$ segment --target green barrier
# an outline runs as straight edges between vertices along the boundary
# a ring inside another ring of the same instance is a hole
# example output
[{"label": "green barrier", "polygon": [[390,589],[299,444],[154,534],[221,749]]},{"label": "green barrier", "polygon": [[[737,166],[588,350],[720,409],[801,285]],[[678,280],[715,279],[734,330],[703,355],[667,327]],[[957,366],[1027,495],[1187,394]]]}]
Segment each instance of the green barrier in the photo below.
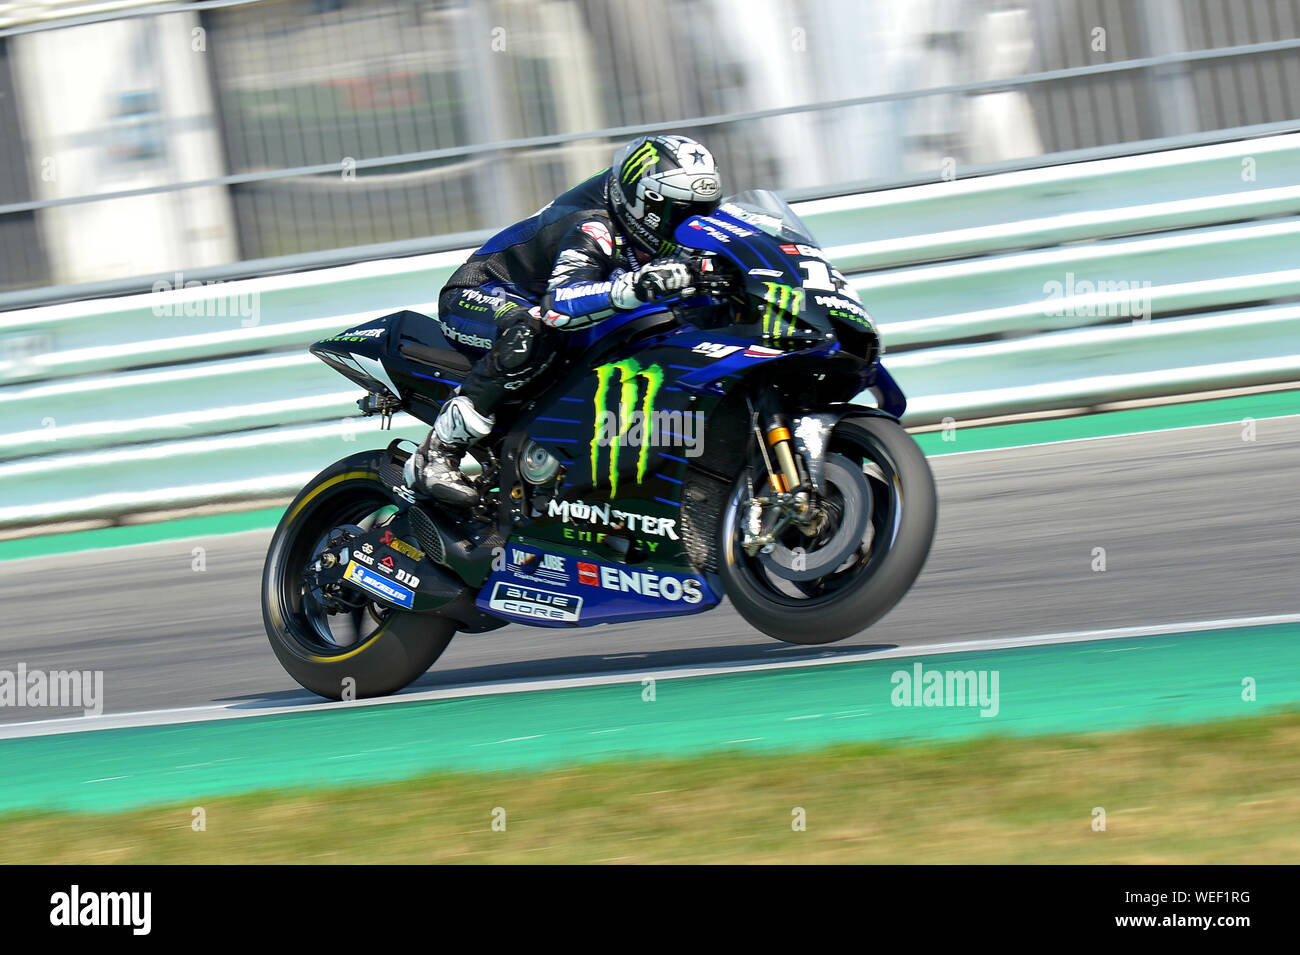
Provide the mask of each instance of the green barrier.
[{"label": "green barrier", "polygon": [[[1300,296],[1300,133],[806,202],[798,209],[879,322],[889,365],[910,398],[909,424],[1058,408],[1248,384],[1300,380],[1300,318],[1290,301]],[[205,286],[0,313],[0,527],[284,493],[350,449],[371,424],[353,421],[355,389],[304,351],[316,339],[398,308],[431,312],[436,291],[466,253],[461,250]],[[418,437],[422,426],[406,418],[404,433]]]}]

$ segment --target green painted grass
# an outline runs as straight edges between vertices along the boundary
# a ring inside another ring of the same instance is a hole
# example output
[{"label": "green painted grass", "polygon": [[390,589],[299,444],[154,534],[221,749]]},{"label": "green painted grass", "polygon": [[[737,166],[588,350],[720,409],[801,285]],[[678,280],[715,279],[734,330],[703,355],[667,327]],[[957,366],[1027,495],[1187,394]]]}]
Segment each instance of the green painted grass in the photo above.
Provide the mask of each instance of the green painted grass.
[{"label": "green painted grass", "polygon": [[[998,735],[1019,737],[1205,722],[1300,703],[1300,625],[1277,625],[1230,630],[774,669],[656,681],[652,701],[641,682],[368,705],[340,704],[308,712],[0,740],[0,811],[33,808],[120,812],[150,804],[206,799],[264,789],[390,782],[434,771],[534,771],[607,760],[681,758],[733,750],[774,756],[839,744],[928,742]],[[896,705],[896,673],[913,673],[918,662],[925,671],[984,671],[997,678],[996,710],[973,705]],[[1257,701],[1242,699],[1245,678],[1253,680]]]},{"label": "green painted grass", "polygon": [[[110,864],[157,863],[992,863],[1293,864],[1300,859],[1300,711],[1202,725],[1023,739],[1001,738],[919,745],[853,744],[783,755],[728,753],[677,760],[624,760],[530,772],[443,773],[382,785],[273,791],[179,801],[123,814],[12,813],[0,816],[0,860],[7,863]],[[195,808],[202,809],[203,831],[194,829]],[[1104,810],[1105,831],[1093,829]],[[806,829],[794,829],[801,813]]]}]

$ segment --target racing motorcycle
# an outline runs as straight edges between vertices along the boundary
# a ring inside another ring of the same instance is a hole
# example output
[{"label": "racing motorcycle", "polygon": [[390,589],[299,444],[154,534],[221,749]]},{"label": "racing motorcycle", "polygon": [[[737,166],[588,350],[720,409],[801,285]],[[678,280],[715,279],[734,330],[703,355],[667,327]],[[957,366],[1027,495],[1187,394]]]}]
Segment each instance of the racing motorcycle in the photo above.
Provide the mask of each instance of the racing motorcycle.
[{"label": "racing motorcycle", "polygon": [[[842,640],[871,626],[906,594],[927,559],[938,508],[932,474],[920,449],[899,423],[906,399],[880,361],[880,342],[872,319],[789,206],[772,192],[752,191],[730,198],[713,215],[686,220],[674,235],[695,276],[693,288],[567,334],[565,356],[546,390],[472,449],[460,466],[480,491],[480,503],[464,510],[413,496],[405,468],[416,445],[405,440],[345,457],[314,477],[289,506],[271,541],[262,579],[263,617],[272,648],[287,672],[305,688],[331,699],[384,695],[406,686],[432,666],[457,632],[481,633],[512,623],[560,629],[708,612],[726,596],[746,622],[776,639],[802,645]],[[486,345],[417,312],[401,310],[311,345],[311,352],[368,392],[357,402],[363,415],[380,415],[384,427],[402,410],[429,424]]]}]

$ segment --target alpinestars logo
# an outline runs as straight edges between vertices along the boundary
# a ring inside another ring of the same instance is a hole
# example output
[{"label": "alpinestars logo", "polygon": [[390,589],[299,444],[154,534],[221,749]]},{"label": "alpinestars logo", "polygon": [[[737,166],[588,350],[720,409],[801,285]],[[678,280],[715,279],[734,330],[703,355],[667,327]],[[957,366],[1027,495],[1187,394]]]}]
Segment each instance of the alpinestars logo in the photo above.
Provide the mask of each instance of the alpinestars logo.
[{"label": "alpinestars logo", "polygon": [[604,223],[593,221],[584,223],[579,228],[592,239],[606,256],[613,256],[613,240],[609,229]]},{"label": "alpinestars logo", "polygon": [[766,304],[763,314],[763,336],[771,338],[781,338],[783,333],[781,326],[782,316],[787,320],[784,334],[788,335],[794,328],[794,319],[801,313],[804,300],[804,289],[774,282],[765,282],[766,296]]},{"label": "alpinestars logo", "polygon": [[461,330],[440,319],[437,319],[444,335],[448,340],[468,345],[477,348],[490,349],[493,343],[492,339]]},{"label": "alpinestars logo", "polygon": [[[629,358],[622,361],[600,366],[595,369],[597,384],[594,401],[595,409],[595,421],[590,448],[591,470],[593,486],[599,486],[600,448],[607,444],[609,448],[608,474],[611,499],[617,496],[618,486],[620,448],[627,438],[642,381],[645,385],[640,407],[642,423],[652,420],[656,396],[663,383],[663,370],[658,364],[652,364],[643,368],[635,359]],[[616,372],[619,376],[620,391],[617,408],[614,412],[616,429],[606,429],[610,385]],[[642,440],[640,444],[637,463],[636,481],[639,485],[644,479],[651,442]]]}]

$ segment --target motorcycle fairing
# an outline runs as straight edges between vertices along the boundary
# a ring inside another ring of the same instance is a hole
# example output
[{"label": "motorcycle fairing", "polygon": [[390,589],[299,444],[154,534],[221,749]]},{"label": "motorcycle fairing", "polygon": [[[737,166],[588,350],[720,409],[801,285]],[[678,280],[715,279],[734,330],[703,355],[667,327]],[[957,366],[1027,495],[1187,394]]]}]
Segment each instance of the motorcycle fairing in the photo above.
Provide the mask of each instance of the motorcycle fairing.
[{"label": "motorcycle fairing", "polygon": [[537,626],[570,627],[640,620],[701,612],[716,606],[720,598],[706,577],[690,571],[673,572],[644,565],[619,564],[589,556],[583,557],[541,545],[524,533],[510,538],[493,572],[479,592],[476,604],[481,610]]}]

